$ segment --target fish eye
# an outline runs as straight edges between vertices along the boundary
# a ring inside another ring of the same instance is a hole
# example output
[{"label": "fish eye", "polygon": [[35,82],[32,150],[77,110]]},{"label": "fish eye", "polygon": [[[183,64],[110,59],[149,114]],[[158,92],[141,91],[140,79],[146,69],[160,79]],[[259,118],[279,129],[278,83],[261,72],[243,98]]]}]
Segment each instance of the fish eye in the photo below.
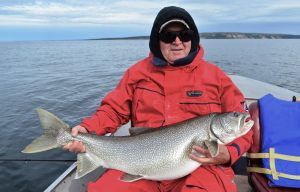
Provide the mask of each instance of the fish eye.
[{"label": "fish eye", "polygon": [[235,116],[233,117],[238,117],[240,115],[236,112],[235,111],[233,115]]}]

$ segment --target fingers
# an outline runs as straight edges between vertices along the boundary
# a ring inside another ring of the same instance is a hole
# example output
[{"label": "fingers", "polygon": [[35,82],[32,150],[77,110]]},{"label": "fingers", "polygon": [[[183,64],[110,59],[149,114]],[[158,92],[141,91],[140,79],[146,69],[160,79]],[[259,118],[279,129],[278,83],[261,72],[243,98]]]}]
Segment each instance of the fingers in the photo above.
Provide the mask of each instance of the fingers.
[{"label": "fingers", "polygon": [[[213,159],[212,159],[210,154],[209,151],[202,148],[196,145],[195,145],[191,147],[195,151],[193,152],[189,155],[191,159],[198,162],[202,164],[209,164],[213,163]],[[200,155],[197,155],[198,154]]]},{"label": "fingers", "polygon": [[[226,146],[222,145],[219,145],[220,151],[219,155],[215,156],[217,157],[212,157],[208,150],[206,150],[196,145],[195,145],[192,147],[195,152],[196,150],[196,154],[195,153],[191,153],[190,156],[191,159],[196,161],[200,163],[205,165],[206,164],[225,164],[229,162],[230,160],[230,156]],[[198,153],[203,155],[203,157],[198,156],[196,155]]]},{"label": "fingers", "polygon": [[64,150],[69,150],[70,146],[71,148],[72,142],[71,142],[69,143],[68,143],[65,145],[63,147]]},{"label": "fingers", "polygon": [[205,156],[206,157],[212,157],[209,151],[205,149],[200,147],[200,146],[195,145],[191,148],[194,148],[192,149],[199,153]]},{"label": "fingers", "polygon": [[88,133],[87,129],[79,125],[76,126],[72,128],[72,134],[71,132],[72,136],[76,137],[74,136],[76,136],[80,133]]},{"label": "fingers", "polygon": [[210,159],[212,158],[200,157],[194,154],[191,154],[189,155],[190,159],[191,159],[203,165],[208,164],[213,164],[213,161]]},{"label": "fingers", "polygon": [[226,164],[230,163],[231,159],[229,152],[226,146],[224,145],[219,145],[219,154],[216,158],[219,164]]},{"label": "fingers", "polygon": [[[75,141],[77,140],[70,142],[63,147],[64,150],[69,150],[71,152],[77,153],[81,153],[85,152],[85,147],[83,143],[79,141]],[[74,127],[73,126],[71,133],[73,137],[75,137],[80,133],[87,133],[88,131],[83,127],[79,125],[78,125]]]},{"label": "fingers", "polygon": [[79,153],[84,153],[85,151],[85,147],[83,143],[79,141],[72,141],[74,142],[70,142],[63,147],[64,150],[69,150],[70,152]]}]

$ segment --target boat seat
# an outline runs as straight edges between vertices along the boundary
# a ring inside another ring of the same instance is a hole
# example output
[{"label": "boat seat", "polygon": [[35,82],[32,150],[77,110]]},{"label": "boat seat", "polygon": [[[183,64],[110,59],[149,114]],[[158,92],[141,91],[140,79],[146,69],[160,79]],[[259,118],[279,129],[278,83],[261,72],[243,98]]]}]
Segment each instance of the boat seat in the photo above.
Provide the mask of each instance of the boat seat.
[{"label": "boat seat", "polygon": [[[251,172],[247,175],[249,175],[249,181],[252,187],[255,191],[262,192],[294,192],[298,191],[299,192],[299,189],[292,188],[278,187],[269,187],[267,177],[263,174]],[[249,107],[249,110],[252,120],[254,120],[253,133],[253,144],[249,150],[250,153],[256,153],[260,152],[261,142],[261,138],[259,114],[259,107],[257,102],[253,102]],[[261,159],[248,159],[248,164],[251,166],[257,165],[262,167],[262,163]]]}]

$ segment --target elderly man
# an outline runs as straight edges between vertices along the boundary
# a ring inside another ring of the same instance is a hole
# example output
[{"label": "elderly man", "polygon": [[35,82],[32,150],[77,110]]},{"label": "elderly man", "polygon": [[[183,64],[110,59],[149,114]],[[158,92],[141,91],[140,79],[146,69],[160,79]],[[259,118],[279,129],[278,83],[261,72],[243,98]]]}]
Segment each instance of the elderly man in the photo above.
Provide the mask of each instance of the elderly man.
[{"label": "elderly man", "polygon": [[[73,134],[92,132],[102,135],[115,132],[117,128],[131,120],[132,125],[136,127],[147,127],[156,128],[177,123],[192,118],[209,114],[236,111],[244,112],[244,98],[242,94],[225,73],[216,66],[203,60],[204,50],[199,44],[199,36],[197,28],[190,14],[182,8],[172,6],[163,8],[157,15],[152,28],[149,45],[151,50],[149,56],[138,62],[128,69],[117,87],[104,98],[95,114],[83,120],[81,124],[73,128]],[[119,179],[123,173],[116,170],[107,170],[99,180],[88,185],[88,191],[121,192],[140,192],[144,191],[159,192],[174,192],[211,191],[215,192],[228,191],[233,192],[237,190],[233,180],[234,174],[230,166],[249,148],[252,142],[252,130],[244,136],[237,139],[228,146],[220,145],[220,154],[212,159],[208,151],[197,146],[193,146],[194,150],[200,153],[202,157],[191,154],[189,158],[204,164],[189,175],[175,180],[161,181],[141,180],[129,183],[123,182]],[[66,144],[65,148],[75,152],[85,152],[84,144],[78,142]]]}]

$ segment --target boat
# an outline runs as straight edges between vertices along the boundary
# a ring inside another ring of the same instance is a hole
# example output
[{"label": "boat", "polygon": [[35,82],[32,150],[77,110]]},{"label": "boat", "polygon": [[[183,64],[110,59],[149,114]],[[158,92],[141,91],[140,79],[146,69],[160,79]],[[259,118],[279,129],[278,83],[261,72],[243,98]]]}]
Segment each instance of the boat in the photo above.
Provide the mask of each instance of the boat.
[{"label": "boat", "polygon": [[[243,93],[245,97],[248,106],[252,103],[257,101],[260,98],[269,93],[280,99],[288,100],[292,100],[293,97],[300,98],[300,93],[295,92],[278,86],[267,83],[249,78],[237,75],[229,75],[230,77]],[[51,191],[60,192],[64,192],[68,191],[77,192],[82,192],[86,191],[87,187],[87,183],[90,181],[96,181],[101,175],[105,171],[103,168],[99,168],[90,173],[82,178],[78,179],[74,179],[76,171],[76,163],[74,163],[49,186],[44,192],[53,192]],[[244,192],[253,191],[251,186],[248,181],[248,177],[246,172],[247,160],[245,154],[236,164],[234,168],[236,174],[235,179],[235,183],[237,184],[238,190]],[[128,131],[129,125],[127,124],[118,130],[118,132],[114,134],[115,136],[128,135]]]}]

